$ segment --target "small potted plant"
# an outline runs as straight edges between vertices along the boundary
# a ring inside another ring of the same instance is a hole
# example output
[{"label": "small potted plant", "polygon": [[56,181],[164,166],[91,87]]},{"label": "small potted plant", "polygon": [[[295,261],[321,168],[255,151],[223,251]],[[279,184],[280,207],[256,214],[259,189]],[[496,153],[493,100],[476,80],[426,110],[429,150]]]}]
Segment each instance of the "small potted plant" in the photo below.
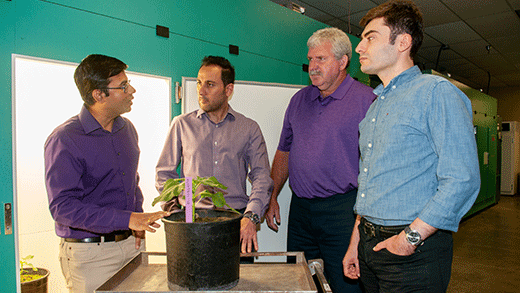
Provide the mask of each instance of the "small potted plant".
[{"label": "small potted plant", "polygon": [[[20,269],[21,291],[23,293],[27,292],[36,293],[46,293],[48,288],[48,278],[50,274],[48,270],[41,268],[37,268],[28,260],[33,259],[34,255],[28,255],[20,260]],[[26,266],[31,267],[26,269]]]},{"label": "small potted plant", "polygon": [[[152,202],[152,206],[160,202],[167,202],[176,198],[187,199],[184,190],[190,190],[194,204],[188,204],[189,196],[186,206],[192,206],[192,221],[186,221],[186,209],[180,211],[162,219],[165,228],[166,238],[168,287],[174,292],[182,289],[197,290],[224,290],[232,288],[238,283],[240,264],[240,222],[242,215],[227,204],[224,198],[224,192],[227,188],[214,177],[197,177],[186,185],[186,178],[168,179],[165,183],[162,193]],[[195,209],[196,204],[205,198],[210,198],[216,208],[228,207],[231,211],[220,209]]]}]

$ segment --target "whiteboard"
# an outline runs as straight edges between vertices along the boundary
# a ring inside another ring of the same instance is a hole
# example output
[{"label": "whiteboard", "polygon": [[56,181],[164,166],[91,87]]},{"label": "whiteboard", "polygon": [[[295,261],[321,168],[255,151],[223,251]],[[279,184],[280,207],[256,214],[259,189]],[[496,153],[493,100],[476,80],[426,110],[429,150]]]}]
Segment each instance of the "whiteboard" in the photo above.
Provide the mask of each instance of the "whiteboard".
[{"label": "whiteboard", "polygon": [[[269,159],[271,166],[279,141],[285,112],[290,100],[295,93],[305,85],[293,85],[273,83],[267,83],[247,81],[235,81],[234,92],[229,103],[234,110],[256,121],[260,127],[266,142]],[[287,181],[277,200],[280,206],[281,223],[278,233],[272,231],[264,220],[261,224],[258,234],[259,252],[271,252],[286,251],[287,230],[287,224],[290,199],[292,194]],[[182,77],[182,84],[181,95],[183,113],[188,113],[193,111],[199,109],[196,87],[196,78]],[[280,259],[270,258],[262,261],[281,261]],[[248,195],[251,187],[248,181]]]}]

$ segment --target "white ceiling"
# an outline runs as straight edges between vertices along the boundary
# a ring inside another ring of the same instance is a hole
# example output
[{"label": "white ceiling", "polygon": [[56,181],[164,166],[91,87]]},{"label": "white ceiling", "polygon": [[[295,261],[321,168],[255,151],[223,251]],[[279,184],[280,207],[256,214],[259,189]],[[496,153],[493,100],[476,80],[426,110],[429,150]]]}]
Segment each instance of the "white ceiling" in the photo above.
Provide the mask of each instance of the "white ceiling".
[{"label": "white ceiling", "polygon": [[[520,18],[516,11],[520,12],[520,0],[414,0],[421,10],[423,14],[425,36],[422,46],[418,52],[416,62],[422,69],[436,69],[443,73],[450,73],[453,78],[474,88],[488,91],[488,87],[520,87]],[[270,0],[286,7],[289,1],[304,7],[306,16],[332,26],[337,27],[350,34],[359,36],[362,31],[359,22],[369,9],[385,2],[385,0]],[[443,44],[449,46],[448,50],[442,50],[438,59],[439,50]]]}]

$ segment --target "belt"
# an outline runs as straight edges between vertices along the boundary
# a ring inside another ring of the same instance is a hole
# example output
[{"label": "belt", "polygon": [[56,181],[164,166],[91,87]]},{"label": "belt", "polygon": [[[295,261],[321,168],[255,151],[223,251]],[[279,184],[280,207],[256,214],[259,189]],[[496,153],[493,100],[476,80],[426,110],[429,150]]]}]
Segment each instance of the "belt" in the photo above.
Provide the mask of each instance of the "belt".
[{"label": "belt", "polygon": [[360,225],[366,235],[370,237],[389,238],[399,234],[407,225],[395,226],[383,226],[375,224],[370,222],[364,218],[361,218],[361,222]]},{"label": "belt", "polygon": [[83,243],[90,243],[111,242],[117,242],[125,240],[131,235],[132,235],[132,231],[130,230],[127,230],[123,231],[119,231],[113,232],[109,234],[105,234],[97,237],[91,237],[79,239],[73,238],[64,238],[65,243],[66,242]]}]

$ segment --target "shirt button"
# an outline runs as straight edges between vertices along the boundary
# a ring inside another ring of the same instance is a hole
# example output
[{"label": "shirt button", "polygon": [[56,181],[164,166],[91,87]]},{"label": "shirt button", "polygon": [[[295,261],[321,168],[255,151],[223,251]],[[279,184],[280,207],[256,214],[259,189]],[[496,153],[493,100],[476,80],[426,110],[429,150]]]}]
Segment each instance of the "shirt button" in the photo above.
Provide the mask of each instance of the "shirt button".
[{"label": "shirt button", "polygon": [[395,89],[396,88],[395,84],[393,87],[392,85],[392,89]]},{"label": "shirt button", "polygon": [[215,140],[214,144],[217,145],[217,142]]},{"label": "shirt button", "polygon": [[125,172],[122,172],[123,177],[125,174]]},{"label": "shirt button", "polygon": [[364,198],[365,196],[364,192],[363,194],[362,192],[361,197]]},{"label": "shirt button", "polygon": [[374,118],[372,118],[372,122],[375,122],[377,120]]},{"label": "shirt button", "polygon": [[386,98],[384,96],[380,96],[382,97],[380,98],[384,100]]},{"label": "shirt button", "polygon": [[372,146],[371,142],[370,144],[369,142],[368,147],[371,148]]},{"label": "shirt button", "polygon": [[215,166],[218,162],[219,161],[215,161]]},{"label": "shirt button", "polygon": [[367,168],[364,168],[364,169],[365,174],[368,170]]},{"label": "shirt button", "polygon": [[220,125],[216,125],[216,128],[220,127],[218,126]]}]

